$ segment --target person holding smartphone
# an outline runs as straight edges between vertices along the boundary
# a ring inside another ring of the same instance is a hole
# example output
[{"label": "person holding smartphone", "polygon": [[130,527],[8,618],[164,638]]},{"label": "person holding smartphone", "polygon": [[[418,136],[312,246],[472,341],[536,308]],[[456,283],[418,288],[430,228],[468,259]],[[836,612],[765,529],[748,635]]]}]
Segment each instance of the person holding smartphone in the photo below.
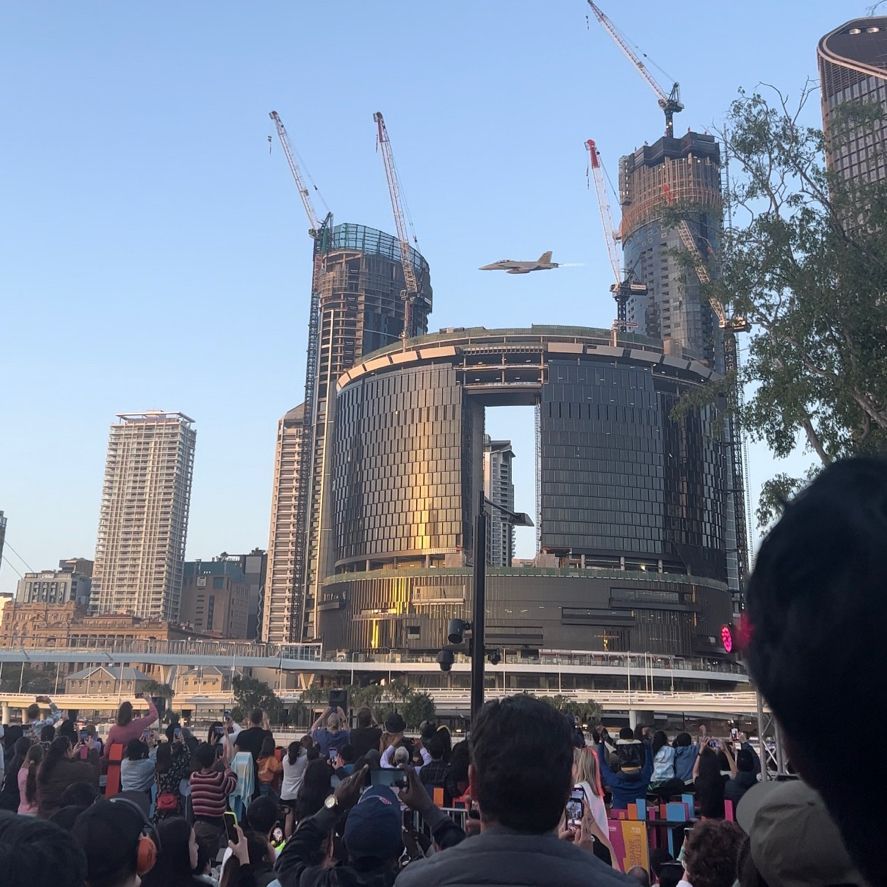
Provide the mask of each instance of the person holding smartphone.
[{"label": "person holding smartphone", "polygon": [[341,707],[328,707],[317,719],[312,726],[310,735],[318,747],[321,757],[327,758],[332,764],[338,751],[349,743],[350,732],[346,727],[347,720],[344,712]]}]

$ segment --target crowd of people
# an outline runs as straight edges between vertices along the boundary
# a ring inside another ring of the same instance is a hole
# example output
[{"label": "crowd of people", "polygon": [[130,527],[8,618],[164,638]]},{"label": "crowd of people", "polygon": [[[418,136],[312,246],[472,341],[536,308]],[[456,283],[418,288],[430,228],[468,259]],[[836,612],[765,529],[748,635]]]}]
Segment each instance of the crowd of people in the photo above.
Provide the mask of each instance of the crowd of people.
[{"label": "crowd of people", "polygon": [[[785,729],[795,779],[770,780],[756,749],[737,727],[720,736],[624,727],[615,736],[601,726],[583,734],[573,718],[523,693],[487,703],[474,718],[468,738],[455,742],[446,726],[427,721],[412,738],[396,712],[377,725],[369,708],[358,711],[353,729],[341,708],[327,708],[304,737],[278,749],[264,712],[256,709],[243,727],[228,714],[210,726],[204,742],[175,721],[160,732],[155,708],[139,719],[125,702],[103,742],[93,725],[77,726],[44,697],[26,712],[22,724],[4,727],[0,811],[0,884],[21,887],[166,887],[414,887],[418,885],[661,885],[665,887],[785,887],[887,884],[879,850],[887,820],[878,789],[887,786],[887,765],[876,750],[850,767],[835,766],[843,734],[820,715],[822,696],[843,700],[854,711],[867,702],[877,736],[887,720],[879,695],[880,629],[887,624],[881,553],[887,549],[887,465],[861,458],[834,464],[791,504],[763,543],[749,588],[744,654],[754,677]],[[656,841],[647,864],[628,867],[613,838],[620,813],[640,799],[653,803],[680,800],[692,814],[671,843]],[[119,792],[100,792],[117,747],[123,749]]]}]

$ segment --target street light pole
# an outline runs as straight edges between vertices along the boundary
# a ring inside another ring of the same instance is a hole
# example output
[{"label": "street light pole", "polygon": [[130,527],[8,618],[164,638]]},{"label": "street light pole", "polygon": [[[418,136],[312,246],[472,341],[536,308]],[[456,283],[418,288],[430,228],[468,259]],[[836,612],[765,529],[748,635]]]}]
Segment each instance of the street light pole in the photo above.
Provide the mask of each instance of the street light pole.
[{"label": "street light pole", "polygon": [[481,490],[475,524],[474,559],[473,604],[471,646],[471,677],[470,708],[472,723],[484,702],[485,626],[486,536],[486,503],[483,491]]}]

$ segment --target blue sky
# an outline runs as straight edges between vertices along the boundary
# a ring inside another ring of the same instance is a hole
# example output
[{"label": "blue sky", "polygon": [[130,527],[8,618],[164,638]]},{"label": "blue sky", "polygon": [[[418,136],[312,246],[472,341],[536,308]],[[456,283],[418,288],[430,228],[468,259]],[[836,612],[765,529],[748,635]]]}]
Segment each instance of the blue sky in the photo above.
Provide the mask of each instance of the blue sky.
[{"label": "blue sky", "polygon": [[[593,191],[587,190],[583,141],[594,136],[614,181],[619,155],[659,136],[663,124],[654,97],[578,0],[455,0],[445,3],[340,0],[326,3],[281,2],[6,4],[0,10],[0,207],[0,507],[9,518],[8,541],[32,568],[47,568],[63,557],[93,555],[107,433],[116,413],[157,408],[184,412],[195,418],[198,434],[188,547],[189,558],[266,546],[276,419],[301,398],[311,250],[300,203],[276,140],[269,155],[270,109],[278,109],[299,152],[338,219],[393,229],[382,167],[374,147],[373,111],[383,110],[423,253],[431,264],[435,303],[430,327],[562,323],[608,326],[613,314],[608,267]],[[676,131],[717,127],[738,87],[769,81],[793,92],[816,73],[815,46],[821,34],[865,10],[862,4],[823,0],[729,4],[690,0],[674,8],[645,0],[610,0],[603,7],[631,38],[680,82],[687,110],[677,118]],[[519,509],[533,511],[532,411],[488,412],[488,431],[515,439]],[[519,277],[478,272],[478,265],[506,256],[531,259],[547,249],[571,268]],[[752,448],[752,493],[775,468],[765,449]],[[0,569],[0,591],[14,591],[17,575],[5,562]],[[7,549],[11,563],[23,572],[26,565]],[[526,555],[532,533],[518,545]]]}]

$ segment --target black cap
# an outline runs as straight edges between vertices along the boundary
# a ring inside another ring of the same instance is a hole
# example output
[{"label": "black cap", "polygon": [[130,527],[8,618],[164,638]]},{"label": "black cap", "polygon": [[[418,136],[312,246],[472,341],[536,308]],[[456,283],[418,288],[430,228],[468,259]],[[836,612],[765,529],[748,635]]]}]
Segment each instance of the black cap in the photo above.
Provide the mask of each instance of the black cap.
[{"label": "black cap", "polygon": [[117,803],[101,798],[84,811],[74,823],[72,833],[83,849],[86,856],[88,869],[87,880],[96,880],[113,875],[129,866],[135,872],[138,841],[145,823],[137,808],[130,803]]},{"label": "black cap", "polygon": [[403,717],[397,712],[391,712],[385,720],[384,724],[385,730],[389,733],[402,733],[405,729],[406,726]]}]

